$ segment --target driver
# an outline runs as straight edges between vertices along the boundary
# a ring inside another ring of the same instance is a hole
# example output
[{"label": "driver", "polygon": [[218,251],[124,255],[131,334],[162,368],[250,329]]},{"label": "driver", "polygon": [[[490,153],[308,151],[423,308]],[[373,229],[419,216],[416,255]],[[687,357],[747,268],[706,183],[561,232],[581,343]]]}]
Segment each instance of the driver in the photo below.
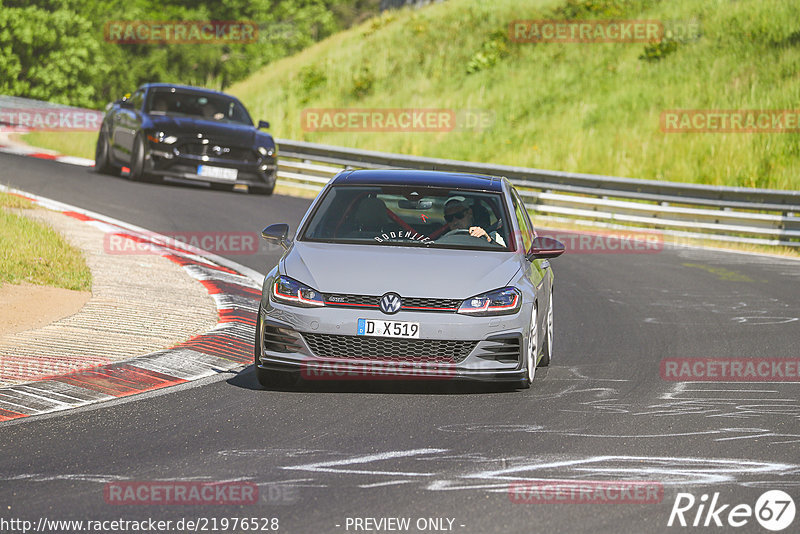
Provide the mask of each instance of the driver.
[{"label": "driver", "polygon": [[461,196],[452,196],[445,202],[444,209],[444,218],[449,228],[449,233],[459,230],[467,230],[471,236],[478,238],[485,238],[488,242],[497,244],[501,246],[506,246],[503,238],[495,231],[489,233],[481,227],[473,225],[473,212],[469,203],[465,197]]}]

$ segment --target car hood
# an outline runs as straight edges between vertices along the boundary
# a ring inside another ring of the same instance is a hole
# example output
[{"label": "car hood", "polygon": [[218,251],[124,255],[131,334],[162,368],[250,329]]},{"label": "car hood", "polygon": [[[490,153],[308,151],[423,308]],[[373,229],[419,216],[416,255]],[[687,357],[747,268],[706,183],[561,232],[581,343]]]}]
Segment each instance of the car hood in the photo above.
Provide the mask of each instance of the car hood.
[{"label": "car hood", "polygon": [[221,123],[200,118],[169,116],[157,116],[150,115],[154,127],[173,135],[195,137],[200,134],[214,141],[223,141],[229,144],[247,146],[252,146],[256,133],[256,128],[242,124]]},{"label": "car hood", "polygon": [[520,268],[519,255],[509,252],[488,252],[446,249],[296,242],[281,264],[283,273],[324,293],[338,293],[372,295],[381,295],[387,292],[397,292],[400,296],[461,299],[506,286]]}]

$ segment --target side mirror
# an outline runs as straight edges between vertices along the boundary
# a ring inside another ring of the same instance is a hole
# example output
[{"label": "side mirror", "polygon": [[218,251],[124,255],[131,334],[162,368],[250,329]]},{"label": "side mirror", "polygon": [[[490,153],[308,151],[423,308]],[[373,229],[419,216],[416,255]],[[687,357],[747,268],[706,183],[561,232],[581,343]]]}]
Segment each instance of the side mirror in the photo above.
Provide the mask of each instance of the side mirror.
[{"label": "side mirror", "polygon": [[565,252],[565,245],[561,242],[553,238],[542,236],[534,238],[531,249],[527,256],[531,260],[537,259],[554,258],[559,256]]},{"label": "side mirror", "polygon": [[288,237],[289,225],[284,223],[280,223],[271,225],[263,229],[261,233],[261,237],[268,241],[277,241],[284,249],[288,250],[289,246]]},{"label": "side mirror", "polygon": [[132,109],[133,105],[129,98],[130,95],[126,95],[126,96],[118,100],[117,102],[120,107],[128,109]]},{"label": "side mirror", "polygon": [[259,120],[257,129],[269,129],[270,127],[270,123],[267,121]]}]

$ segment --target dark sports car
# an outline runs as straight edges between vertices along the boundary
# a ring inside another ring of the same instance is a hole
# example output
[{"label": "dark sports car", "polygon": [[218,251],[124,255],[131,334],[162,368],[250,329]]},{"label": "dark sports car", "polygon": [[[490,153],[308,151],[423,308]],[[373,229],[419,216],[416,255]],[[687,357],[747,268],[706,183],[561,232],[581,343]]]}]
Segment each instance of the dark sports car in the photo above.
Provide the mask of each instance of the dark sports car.
[{"label": "dark sports car", "polygon": [[270,127],[268,122],[259,121],[257,128],[242,103],[234,97],[217,91],[186,86],[153,83],[142,85],[133,94],[109,104],[98,136],[94,168],[101,173],[118,174],[122,167],[129,167],[131,180],[145,181],[157,178],[175,178],[206,183],[215,188],[232,188],[237,185],[247,185],[250,192],[272,194],[275,185],[277,170],[277,150],[272,136],[258,129]]}]

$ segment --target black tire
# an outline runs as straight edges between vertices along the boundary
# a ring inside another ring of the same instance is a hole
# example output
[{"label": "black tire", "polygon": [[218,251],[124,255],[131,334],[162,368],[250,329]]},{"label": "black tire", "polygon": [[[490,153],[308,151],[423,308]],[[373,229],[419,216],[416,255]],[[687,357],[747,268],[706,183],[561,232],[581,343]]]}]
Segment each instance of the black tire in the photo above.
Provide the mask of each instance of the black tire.
[{"label": "black tire", "polygon": [[275,183],[271,186],[248,186],[248,193],[268,196],[273,194]]},{"label": "black tire", "polygon": [[537,364],[536,359],[538,355],[539,343],[540,336],[538,330],[538,312],[537,305],[534,303],[532,311],[531,326],[529,329],[528,345],[526,347],[525,356],[525,375],[522,380],[521,385],[521,389],[529,389],[533,385]]},{"label": "black tire", "polygon": [[111,164],[107,135],[104,129],[101,129],[98,135],[96,146],[94,171],[101,174],[118,175],[119,173],[119,169]]},{"label": "black tire", "polygon": [[257,319],[254,348],[254,366],[258,382],[263,387],[268,389],[276,387],[285,387],[295,385],[299,380],[299,373],[295,372],[277,371],[259,368],[259,360],[261,345],[261,334],[263,329],[261,315],[262,309],[260,304]]},{"label": "black tire", "polygon": [[551,288],[550,303],[548,310],[547,317],[545,322],[544,345],[543,355],[539,363],[539,367],[547,367],[551,363],[552,349],[554,333],[553,304],[553,294]]},{"label": "black tire", "polygon": [[212,190],[223,191],[234,192],[234,186],[228,184],[222,183],[209,182],[209,188]]},{"label": "black tire", "polygon": [[135,139],[131,156],[129,178],[133,181],[149,181],[149,177],[145,171],[145,151],[144,142],[141,134],[137,134]]}]

